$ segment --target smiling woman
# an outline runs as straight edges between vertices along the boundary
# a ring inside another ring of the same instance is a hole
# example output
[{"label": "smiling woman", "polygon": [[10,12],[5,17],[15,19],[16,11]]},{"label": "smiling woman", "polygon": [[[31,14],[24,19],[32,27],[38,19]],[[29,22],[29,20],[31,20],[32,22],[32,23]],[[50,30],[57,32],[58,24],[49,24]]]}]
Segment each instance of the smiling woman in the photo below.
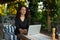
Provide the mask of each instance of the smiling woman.
[{"label": "smiling woman", "polygon": [[[20,37],[21,35],[26,35],[28,31],[28,28],[29,28],[29,13],[28,13],[27,7],[23,5],[23,6],[19,7],[18,11],[17,11],[16,18],[15,18],[15,26],[16,26],[15,34],[17,35],[18,38],[18,40],[20,40],[20,39],[24,39]],[[20,35],[20,36],[19,35]]]}]

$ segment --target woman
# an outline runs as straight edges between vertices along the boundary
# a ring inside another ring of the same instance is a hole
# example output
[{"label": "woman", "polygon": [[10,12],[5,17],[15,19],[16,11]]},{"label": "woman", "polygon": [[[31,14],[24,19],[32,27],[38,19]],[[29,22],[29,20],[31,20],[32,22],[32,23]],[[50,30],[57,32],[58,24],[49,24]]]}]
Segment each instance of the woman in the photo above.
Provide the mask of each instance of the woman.
[{"label": "woman", "polygon": [[16,28],[15,33],[17,36],[18,40],[23,39],[19,36],[21,36],[21,34],[23,35],[27,34],[29,26],[29,20],[30,16],[26,6],[22,6],[20,7],[19,7],[17,12],[15,20],[15,24]]}]

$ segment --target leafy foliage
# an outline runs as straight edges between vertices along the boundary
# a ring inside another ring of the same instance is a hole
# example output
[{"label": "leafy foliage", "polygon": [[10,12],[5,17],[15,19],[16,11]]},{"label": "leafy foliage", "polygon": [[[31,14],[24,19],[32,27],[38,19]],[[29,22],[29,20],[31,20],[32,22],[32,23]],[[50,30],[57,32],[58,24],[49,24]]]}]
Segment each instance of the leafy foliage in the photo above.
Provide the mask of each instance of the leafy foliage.
[{"label": "leafy foliage", "polygon": [[33,1],[30,0],[29,6],[31,13],[32,19],[31,17],[32,20],[30,21],[35,22],[38,15],[37,16],[38,4],[38,0],[31,0]]}]

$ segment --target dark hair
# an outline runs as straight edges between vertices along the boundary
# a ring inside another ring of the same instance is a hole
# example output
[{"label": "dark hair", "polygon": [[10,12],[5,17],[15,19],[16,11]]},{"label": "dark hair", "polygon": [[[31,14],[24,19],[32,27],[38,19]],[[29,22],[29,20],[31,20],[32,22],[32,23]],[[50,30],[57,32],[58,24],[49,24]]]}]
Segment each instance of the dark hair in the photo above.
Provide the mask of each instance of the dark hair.
[{"label": "dark hair", "polygon": [[31,17],[30,14],[30,10],[24,5],[20,6],[19,6],[17,10],[16,18],[19,18],[21,14],[20,11],[22,7],[25,7],[26,8],[26,12],[25,16],[26,18],[30,18]]}]

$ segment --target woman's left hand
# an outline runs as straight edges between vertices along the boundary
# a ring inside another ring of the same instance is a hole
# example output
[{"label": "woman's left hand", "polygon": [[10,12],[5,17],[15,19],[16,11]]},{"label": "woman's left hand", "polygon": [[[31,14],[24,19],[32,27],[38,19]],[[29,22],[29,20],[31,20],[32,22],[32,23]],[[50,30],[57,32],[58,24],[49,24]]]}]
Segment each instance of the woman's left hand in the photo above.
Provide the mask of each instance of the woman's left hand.
[{"label": "woman's left hand", "polygon": [[20,34],[27,34],[27,29],[23,29],[19,31],[22,33]]},{"label": "woman's left hand", "polygon": [[27,29],[24,29],[24,32],[27,33]]}]

